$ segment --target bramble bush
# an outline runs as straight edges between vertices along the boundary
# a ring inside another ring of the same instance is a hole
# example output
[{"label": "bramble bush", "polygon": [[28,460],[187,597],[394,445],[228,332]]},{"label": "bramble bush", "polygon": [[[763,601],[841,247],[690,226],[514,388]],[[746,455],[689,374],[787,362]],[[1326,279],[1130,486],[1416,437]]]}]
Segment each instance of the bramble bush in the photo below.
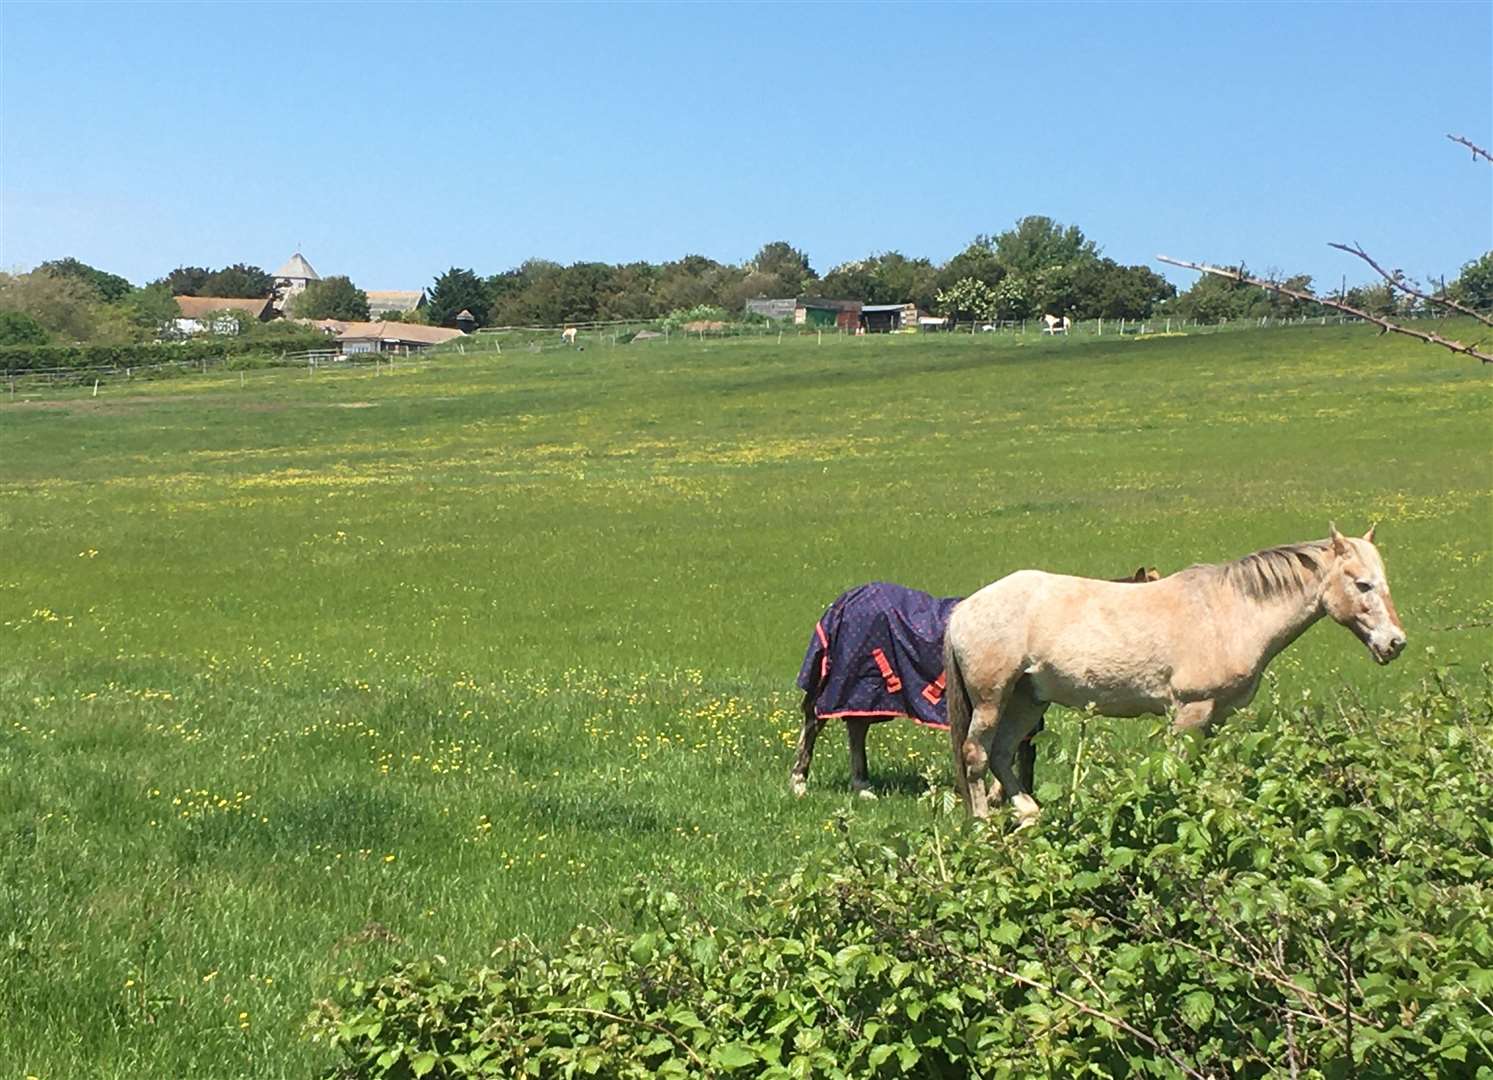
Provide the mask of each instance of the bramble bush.
[{"label": "bramble bush", "polygon": [[1041,823],[1022,832],[965,824],[949,793],[929,792],[930,822],[917,836],[863,839],[844,815],[839,856],[731,890],[731,897],[682,898],[656,883],[640,882],[630,894],[635,926],[578,929],[556,952],[512,941],[479,971],[457,974],[437,957],[370,979],[347,978],[308,1018],[309,1036],[340,1051],[339,1077],[961,1076],[1228,1077],[1493,1077],[1493,674],[1486,664],[1469,687],[1439,668],[1396,708],[1373,713],[1356,704],[1264,703],[1197,749],[1167,745],[1158,726],[1155,750],[1126,758],[1082,740],[1064,769],[1083,770],[1075,797],[1048,784]]}]

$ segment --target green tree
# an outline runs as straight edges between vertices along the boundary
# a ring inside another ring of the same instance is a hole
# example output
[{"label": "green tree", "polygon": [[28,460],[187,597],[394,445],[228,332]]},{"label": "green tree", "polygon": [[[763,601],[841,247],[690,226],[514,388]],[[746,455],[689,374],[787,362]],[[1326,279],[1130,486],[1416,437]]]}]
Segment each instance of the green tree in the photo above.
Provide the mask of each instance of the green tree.
[{"label": "green tree", "polygon": [[656,300],[659,310],[670,311],[706,306],[724,307],[734,301],[734,293],[748,274],[743,268],[730,266],[701,255],[689,254],[678,260],[664,264],[661,268],[655,291]]},{"label": "green tree", "polygon": [[347,276],[333,276],[309,282],[304,290],[292,299],[293,315],[298,318],[364,321],[369,318],[369,308],[366,292],[356,287]]},{"label": "green tree", "polygon": [[489,307],[490,323],[494,325],[525,325],[541,321],[533,314],[536,305],[535,286],[546,276],[559,273],[563,269],[560,264],[549,260],[530,258],[518,266],[487,278],[484,284],[490,298]]},{"label": "green tree", "polygon": [[0,273],[0,311],[18,312],[29,316],[51,334],[68,342],[87,341],[92,333],[97,295],[93,287],[73,277],[55,276],[38,270],[18,275]]},{"label": "green tree", "polygon": [[172,296],[202,296],[213,295],[206,291],[205,286],[212,273],[207,268],[192,266],[179,266],[153,284],[163,284]]},{"label": "green tree", "polygon": [[877,293],[877,284],[874,267],[869,258],[842,263],[830,269],[816,284],[815,292],[827,298],[857,300],[864,302],[876,302],[871,298]]},{"label": "green tree", "polygon": [[1175,296],[1176,288],[1162,276],[1141,265],[1122,266],[1107,258],[1101,258],[1079,267],[1072,276],[1073,308],[1078,318],[1141,319],[1149,317],[1159,304]]},{"label": "green tree", "polygon": [[472,270],[453,267],[435,279],[427,299],[427,319],[431,326],[453,325],[456,317],[463,310],[469,311],[479,327],[488,324],[490,307],[489,290]]},{"label": "green tree", "polygon": [[[1206,323],[1213,323],[1246,317],[1259,306],[1268,306],[1268,296],[1264,290],[1252,285],[1205,273],[1187,290],[1177,298],[1175,309],[1179,315]],[[1243,267],[1231,268],[1237,272],[1243,272]]]},{"label": "green tree", "polygon": [[1453,298],[1464,305],[1483,311],[1493,307],[1493,250],[1464,265],[1457,280],[1450,285],[1447,291]]},{"label": "green tree", "polygon": [[999,234],[991,243],[996,261],[1009,273],[1031,276],[1054,266],[1074,267],[1099,257],[1099,248],[1076,226],[1065,226],[1046,216],[1033,215],[1020,218],[1013,228]]},{"label": "green tree", "polygon": [[956,325],[960,316],[966,316],[976,321],[984,321],[996,317],[999,301],[995,290],[985,283],[975,278],[965,278],[946,289],[939,291],[935,297],[940,311],[952,318]]},{"label": "green tree", "polygon": [[953,257],[938,271],[936,283],[938,289],[947,289],[966,278],[974,278],[993,288],[997,287],[1008,272],[996,256],[994,239],[984,234],[976,237],[965,249]]},{"label": "green tree", "polygon": [[744,269],[748,274],[776,280],[776,288],[769,287],[764,295],[780,297],[796,297],[805,292],[817,277],[806,254],[784,241],[774,241],[764,245]]},{"label": "green tree", "polygon": [[42,345],[48,342],[49,336],[44,327],[33,317],[25,312],[10,310],[0,310],[0,346],[13,345]]},{"label": "green tree", "polygon": [[226,298],[258,298],[271,296],[274,283],[273,277],[260,267],[239,263],[217,270],[208,276],[199,295]]},{"label": "green tree", "polygon": [[129,281],[121,276],[100,270],[72,257],[44,262],[37,267],[38,271],[57,277],[70,278],[91,287],[100,300],[112,303],[123,299],[129,295],[134,288]]},{"label": "green tree", "polygon": [[133,292],[124,302],[131,320],[146,338],[158,336],[179,315],[179,309],[169,288],[161,281]]}]

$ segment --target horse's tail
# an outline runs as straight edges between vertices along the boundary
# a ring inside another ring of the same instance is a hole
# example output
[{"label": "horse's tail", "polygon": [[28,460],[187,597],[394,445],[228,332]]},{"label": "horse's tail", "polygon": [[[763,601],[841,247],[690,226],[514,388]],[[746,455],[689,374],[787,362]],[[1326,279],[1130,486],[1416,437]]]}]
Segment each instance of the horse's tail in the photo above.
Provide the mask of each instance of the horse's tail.
[{"label": "horse's tail", "polygon": [[944,643],[944,659],[946,678],[946,700],[953,761],[953,771],[956,788],[968,808],[970,804],[968,775],[963,751],[971,720],[971,705],[952,635],[946,631]]}]

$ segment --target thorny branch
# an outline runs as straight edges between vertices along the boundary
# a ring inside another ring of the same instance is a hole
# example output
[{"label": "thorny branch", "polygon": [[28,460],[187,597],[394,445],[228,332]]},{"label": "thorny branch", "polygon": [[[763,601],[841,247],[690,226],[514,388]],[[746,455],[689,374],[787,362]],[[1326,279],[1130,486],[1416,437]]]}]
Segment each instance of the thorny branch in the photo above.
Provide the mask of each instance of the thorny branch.
[{"label": "thorny branch", "polygon": [[1443,337],[1433,332],[1411,329],[1342,302],[1283,285],[1277,282],[1258,278],[1227,268],[1179,260],[1163,255],[1157,255],[1158,261],[1184,268],[1223,277],[1244,284],[1252,285],[1301,301],[1313,303],[1349,314],[1379,326],[1386,332],[1392,332],[1411,337],[1426,343],[1439,345],[1453,352],[1474,357],[1485,363],[1493,363],[1493,355],[1479,351],[1478,347]]},{"label": "thorny branch", "polygon": [[1397,269],[1392,272],[1384,270],[1357,242],[1351,246],[1340,243],[1328,243],[1330,247],[1356,256],[1364,261],[1385,279],[1392,287],[1429,303],[1445,307],[1467,316],[1471,317],[1488,326],[1493,326],[1493,319],[1443,295],[1429,295],[1410,285],[1402,270]]},{"label": "thorny branch", "polygon": [[1053,986],[1025,976],[1013,970],[984,960],[978,957],[967,957],[967,962],[974,966],[1003,977],[1028,988],[1053,994],[1081,1012],[1126,1032],[1169,1060],[1193,1080],[1207,1080],[1207,1076],[1189,1067],[1185,1061],[1168,1047],[1117,1016],[1099,1010]]},{"label": "thorny branch", "polygon": [[1479,156],[1493,164],[1493,155],[1472,142],[1463,136],[1448,134],[1446,136],[1449,140],[1469,148],[1472,152],[1475,161]]}]

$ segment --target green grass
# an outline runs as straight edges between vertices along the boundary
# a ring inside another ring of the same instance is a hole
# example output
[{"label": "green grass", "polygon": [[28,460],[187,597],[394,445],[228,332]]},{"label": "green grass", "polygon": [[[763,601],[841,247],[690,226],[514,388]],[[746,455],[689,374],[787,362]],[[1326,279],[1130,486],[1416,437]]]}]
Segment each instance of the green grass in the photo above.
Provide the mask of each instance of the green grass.
[{"label": "green grass", "polygon": [[[1487,372],[1462,359],[1353,328],[1293,329],[1148,341],[928,338],[674,342],[563,353],[448,356],[383,372],[267,372],[75,391],[0,406],[0,1076],[303,1076],[331,1060],[299,1035],[300,1019],[342,970],[379,971],[394,958],[438,953],[477,965],[505,937],[557,938],[577,922],[619,919],[618,887],[643,872],[695,889],[789,866],[831,840],[829,816],[849,801],[843,740],[827,732],[806,800],[785,795],[797,706],[792,681],[815,617],[843,588],[878,577],[958,596],[1025,565],[1110,577],[1144,562],[1167,570],[1376,521],[1410,650],[1382,671],[1347,632],[1319,626],[1276,662],[1272,687],[1236,724],[1271,723],[1270,697],[1393,703],[1437,662],[1474,663],[1490,654],[1493,613],[1493,398]],[[913,825],[923,769],[946,770],[944,738],[899,724],[872,732],[872,767],[889,796],[853,809],[869,830]],[[1053,713],[1039,769],[1060,784],[1073,715]],[[1108,738],[1143,740],[1149,724],[1115,721]]]}]

